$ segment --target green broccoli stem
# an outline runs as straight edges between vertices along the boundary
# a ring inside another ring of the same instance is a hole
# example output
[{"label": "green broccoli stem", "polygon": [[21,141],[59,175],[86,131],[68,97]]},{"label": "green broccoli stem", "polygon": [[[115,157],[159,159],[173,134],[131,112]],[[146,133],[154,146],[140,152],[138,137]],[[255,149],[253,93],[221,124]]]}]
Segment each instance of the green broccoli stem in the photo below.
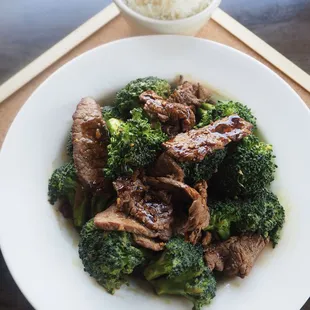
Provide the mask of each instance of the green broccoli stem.
[{"label": "green broccoli stem", "polygon": [[204,291],[203,287],[195,286],[189,286],[187,287],[186,288],[186,293],[192,295],[199,295],[203,293]]},{"label": "green broccoli stem", "polygon": [[111,203],[111,196],[102,196],[96,195],[92,197],[91,204],[91,217],[93,217],[98,213],[102,212],[103,211],[109,207]]},{"label": "green broccoli stem", "polygon": [[215,106],[209,103],[202,103],[199,110],[201,111],[205,110],[209,111],[210,110],[214,110],[215,108]]},{"label": "green broccoli stem", "polygon": [[70,190],[72,191],[68,191],[66,195],[66,199],[64,200],[67,200],[69,203],[71,207],[74,206],[75,201],[75,197],[76,191],[74,190]]},{"label": "green broccoli stem", "polygon": [[211,111],[215,109],[216,108],[212,105],[207,103],[202,103],[202,105],[198,108],[197,112],[198,116],[202,119],[207,117],[211,119],[212,117]]},{"label": "green broccoli stem", "polygon": [[203,108],[198,108],[197,112],[198,116],[202,119],[203,118],[209,116],[209,111],[202,109]]},{"label": "green broccoli stem", "polygon": [[186,284],[193,279],[200,276],[203,272],[202,268],[201,270],[194,272],[191,270],[189,270],[185,272],[181,275],[177,277],[173,278],[162,277],[158,279],[150,281],[154,286],[155,290],[158,295],[168,294],[173,295],[177,294],[178,295],[182,295],[187,296],[185,295],[189,293],[192,294],[200,294],[203,290],[197,286],[193,287],[191,287],[187,285]]},{"label": "green broccoli stem", "polygon": [[150,264],[145,270],[144,273],[145,278],[149,281],[157,278],[163,275],[165,275],[169,273],[173,267],[171,261],[169,261],[165,260],[165,255],[163,255],[155,262]]},{"label": "green broccoli stem", "polygon": [[225,220],[221,220],[219,223],[213,224],[208,224],[210,225],[206,228],[204,229],[207,231],[213,231],[215,230],[221,239],[222,240],[227,240],[231,235],[231,221],[224,219]]},{"label": "green broccoli stem", "polygon": [[107,127],[109,131],[110,135],[117,135],[117,134],[119,131],[120,126],[124,123],[122,120],[114,118],[110,118],[110,119],[106,121]]},{"label": "green broccoli stem", "polygon": [[84,225],[87,219],[86,218],[86,212],[88,204],[88,200],[86,197],[83,201],[83,202],[76,206],[74,204],[73,213],[73,222],[75,227],[80,228]]},{"label": "green broccoli stem", "polygon": [[211,104],[207,103],[202,103],[200,107],[198,108],[197,113],[200,120],[198,124],[197,125],[198,128],[203,127],[211,123],[213,119],[213,111],[215,110],[215,106]]},{"label": "green broccoli stem", "polygon": [[73,222],[75,227],[78,228],[82,228],[86,221],[87,211],[89,203],[89,200],[86,193],[83,190],[82,186],[78,184],[76,188],[73,206]]},{"label": "green broccoli stem", "polygon": [[166,294],[171,295],[186,295],[185,290],[185,283],[182,281],[175,281],[175,279],[171,279],[161,278],[161,279],[150,281],[153,286],[157,295],[162,295]]},{"label": "green broccoli stem", "polygon": [[229,238],[231,234],[230,227],[231,223],[229,221],[225,220],[224,220],[220,223],[220,226],[217,232],[218,232],[219,235],[222,240],[225,240]]}]

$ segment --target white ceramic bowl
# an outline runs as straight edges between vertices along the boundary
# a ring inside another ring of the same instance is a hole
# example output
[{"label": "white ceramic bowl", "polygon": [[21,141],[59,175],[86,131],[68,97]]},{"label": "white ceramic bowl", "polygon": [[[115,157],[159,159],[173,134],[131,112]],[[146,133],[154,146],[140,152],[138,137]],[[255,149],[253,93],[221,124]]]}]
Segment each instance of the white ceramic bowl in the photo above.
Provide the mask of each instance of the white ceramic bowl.
[{"label": "white ceramic bowl", "polygon": [[136,310],[155,309],[162,310],[191,309],[191,303],[181,298],[157,297],[146,283],[134,283],[129,287],[124,286],[113,296],[109,295],[91,278],[84,271],[77,252],[77,235],[47,201],[47,191],[48,179],[54,168],[61,165],[67,134],[72,123],[72,115],[80,98],[91,95],[98,100],[108,98],[132,79],[153,75],[171,80],[181,72],[185,77],[206,83],[223,94],[249,105],[258,119],[258,127],[267,141],[273,144],[279,167],[273,187],[287,211],[287,219],[279,245],[274,249],[265,249],[250,274],[244,281],[238,278],[219,283],[217,295],[209,309],[254,310],[271,309],[298,310],[309,296],[309,259],[310,255],[309,228],[310,211],[309,192],[310,117],[308,109],[291,87],[269,69],[252,58],[233,49],[211,41],[179,36],[156,36],[126,39],[101,46],[82,55],[60,68],[41,85],[27,101],[17,116],[5,140],[0,156],[0,242],[4,257],[15,280],[25,295],[37,310],[86,310],[119,309]]},{"label": "white ceramic bowl", "polygon": [[119,8],[125,18],[131,27],[132,27],[135,34],[167,34],[190,35],[196,35],[197,33],[205,24],[210,18],[212,14],[219,5],[222,0],[212,0],[210,5],[205,9],[199,13],[193,16],[187,18],[175,20],[159,20],[147,17],[140,14],[133,10],[125,4],[123,0],[114,0],[115,3]]}]

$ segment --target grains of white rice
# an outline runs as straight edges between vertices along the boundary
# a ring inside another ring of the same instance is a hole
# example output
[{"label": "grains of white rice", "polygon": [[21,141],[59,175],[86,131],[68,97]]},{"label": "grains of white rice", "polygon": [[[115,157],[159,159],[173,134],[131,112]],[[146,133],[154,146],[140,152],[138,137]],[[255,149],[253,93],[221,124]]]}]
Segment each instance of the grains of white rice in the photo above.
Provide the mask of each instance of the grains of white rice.
[{"label": "grains of white rice", "polygon": [[183,19],[194,15],[200,12],[206,8],[210,4],[211,0],[123,0],[130,8],[139,13],[145,16],[156,19],[167,20]]}]

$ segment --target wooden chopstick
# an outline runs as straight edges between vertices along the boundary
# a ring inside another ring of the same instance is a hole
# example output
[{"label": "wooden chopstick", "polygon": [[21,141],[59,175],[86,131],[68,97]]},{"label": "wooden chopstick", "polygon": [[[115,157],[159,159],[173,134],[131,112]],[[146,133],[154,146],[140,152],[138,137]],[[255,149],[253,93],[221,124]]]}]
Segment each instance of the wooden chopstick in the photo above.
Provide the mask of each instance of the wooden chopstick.
[{"label": "wooden chopstick", "polygon": [[[75,30],[66,37],[44,53],[0,86],[0,103],[26,84],[43,71],[79,44],[93,34],[110,21],[119,15],[119,11],[115,4],[111,4]],[[305,72],[250,31],[220,9],[217,9],[211,18],[217,23],[255,51],[305,89],[310,93],[310,76]]]}]

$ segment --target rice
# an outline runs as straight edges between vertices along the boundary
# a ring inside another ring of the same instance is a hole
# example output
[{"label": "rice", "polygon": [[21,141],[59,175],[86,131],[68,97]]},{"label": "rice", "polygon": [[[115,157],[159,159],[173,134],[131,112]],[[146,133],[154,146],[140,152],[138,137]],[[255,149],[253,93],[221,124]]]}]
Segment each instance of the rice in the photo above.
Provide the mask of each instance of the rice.
[{"label": "rice", "polygon": [[194,15],[200,12],[206,8],[210,4],[211,0],[124,0],[125,4],[138,13],[151,18],[165,20],[183,19]]}]

